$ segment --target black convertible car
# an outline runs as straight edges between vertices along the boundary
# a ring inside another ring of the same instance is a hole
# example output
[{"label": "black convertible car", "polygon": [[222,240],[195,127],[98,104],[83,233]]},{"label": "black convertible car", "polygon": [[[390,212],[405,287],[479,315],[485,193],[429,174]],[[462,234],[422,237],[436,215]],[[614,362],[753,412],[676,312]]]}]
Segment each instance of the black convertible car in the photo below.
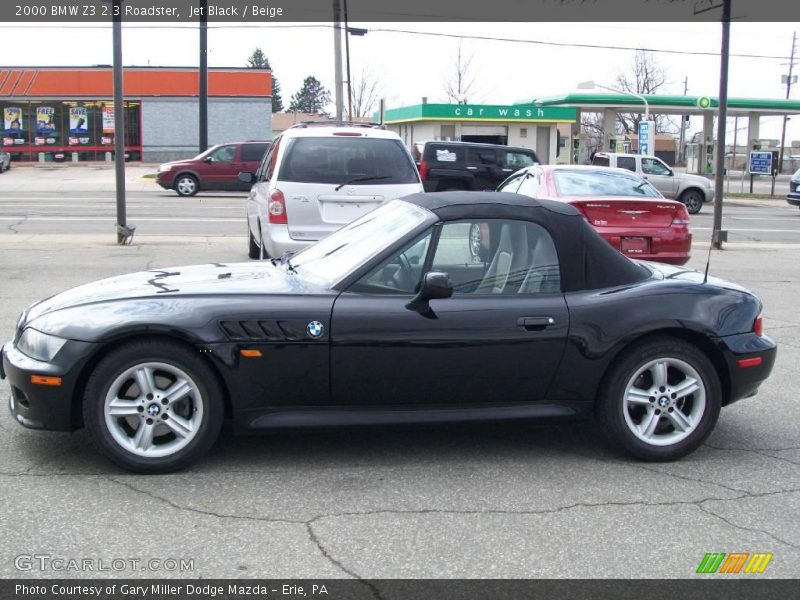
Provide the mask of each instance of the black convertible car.
[{"label": "black convertible car", "polygon": [[18,422],[30,428],[71,431],[86,425],[102,451],[120,465],[139,472],[163,472],[185,466],[212,446],[226,417],[239,432],[288,427],[595,415],[607,436],[631,454],[645,460],[673,460],[695,450],[714,428],[721,407],[754,394],[773,368],[777,345],[762,333],[761,301],[741,287],[682,268],[633,262],[612,249],[571,206],[507,193],[454,192],[415,195],[388,203],[293,257],[262,262],[214,264],[141,272],[84,285],[31,306],[20,317],[13,340],[3,348],[2,373],[11,383],[10,409]]}]

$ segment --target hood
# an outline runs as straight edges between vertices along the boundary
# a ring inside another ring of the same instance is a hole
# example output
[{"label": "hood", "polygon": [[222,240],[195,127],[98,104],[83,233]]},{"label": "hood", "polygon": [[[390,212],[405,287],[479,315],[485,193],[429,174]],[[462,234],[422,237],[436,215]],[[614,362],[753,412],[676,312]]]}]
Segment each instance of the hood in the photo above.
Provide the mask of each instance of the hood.
[{"label": "hood", "polygon": [[698,175],[685,173],[681,173],[679,177],[682,182],[691,183],[695,184],[699,186],[708,188],[712,187],[711,181],[705,177]]},{"label": "hood", "polygon": [[[702,284],[704,279],[704,273],[683,267],[661,263],[645,261],[637,261],[642,263],[666,280],[676,280]],[[726,289],[747,293],[753,295],[751,291],[735,283],[716,277],[709,275],[707,279],[707,284]]]},{"label": "hood", "polygon": [[273,266],[270,261],[227,264],[215,263],[145,271],[101,280],[83,285],[58,294],[31,306],[25,317],[28,323],[41,316],[67,308],[134,299],[150,298],[164,299],[189,296],[213,296],[243,294],[295,294],[310,293],[309,284],[290,273],[283,266]]},{"label": "hood", "polygon": [[162,167],[169,167],[171,168],[185,166],[190,166],[197,163],[198,158],[189,158],[185,159],[167,162],[160,165],[158,171],[161,172]]}]

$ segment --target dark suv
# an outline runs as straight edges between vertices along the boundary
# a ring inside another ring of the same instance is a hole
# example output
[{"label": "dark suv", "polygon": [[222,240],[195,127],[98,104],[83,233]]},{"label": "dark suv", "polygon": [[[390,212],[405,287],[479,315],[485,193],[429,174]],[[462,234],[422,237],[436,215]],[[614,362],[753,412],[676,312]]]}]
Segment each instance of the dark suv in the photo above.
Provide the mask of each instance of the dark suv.
[{"label": "dark suv", "polygon": [[267,141],[249,141],[216,145],[194,158],[164,163],[158,168],[157,183],[165,189],[172,189],[182,196],[191,196],[202,190],[235,190],[248,191],[251,185],[240,180],[238,176],[239,172],[256,172],[271,143]]},{"label": "dark suv", "polygon": [[418,167],[425,191],[429,192],[453,190],[493,190],[512,173],[520,169],[540,163],[536,154],[532,149],[465,142],[429,141],[414,144],[412,152]]}]

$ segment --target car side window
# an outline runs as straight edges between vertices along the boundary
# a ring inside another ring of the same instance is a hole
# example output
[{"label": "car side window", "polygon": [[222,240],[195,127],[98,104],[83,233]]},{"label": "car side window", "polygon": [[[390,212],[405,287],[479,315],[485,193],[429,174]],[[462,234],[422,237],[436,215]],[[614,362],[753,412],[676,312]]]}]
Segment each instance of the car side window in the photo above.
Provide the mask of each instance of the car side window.
[{"label": "car side window", "polygon": [[628,170],[632,172],[636,172],[636,162],[634,157],[617,157],[617,167]]},{"label": "car side window", "polygon": [[213,151],[209,156],[213,162],[234,162],[236,155],[236,146],[230,145],[226,146],[222,146]]},{"label": "car side window", "polygon": [[642,158],[642,169],[643,173],[651,175],[670,175],[670,170],[664,163],[657,159],[651,158]]},{"label": "car side window", "polygon": [[422,272],[432,236],[433,229],[431,228],[389,258],[385,260],[357,282],[350,290],[357,292],[366,293],[415,294],[418,290]]},{"label": "car side window", "polygon": [[268,144],[262,143],[256,144],[252,143],[242,145],[241,154],[241,160],[244,162],[261,162],[268,147]]},{"label": "car side window", "polygon": [[281,139],[279,136],[273,143],[264,158],[261,169],[261,176],[258,181],[270,181],[274,173],[280,146]]},{"label": "car side window", "polygon": [[467,152],[467,164],[471,166],[494,166],[497,162],[497,158],[496,151],[492,149],[476,148],[469,148]]},{"label": "car side window", "polygon": [[525,221],[491,219],[474,222],[451,222],[443,224],[430,270],[448,273],[453,281],[454,295],[499,295],[553,293],[560,292],[560,270],[556,251],[551,237],[545,228],[537,224]]},{"label": "car side window", "polygon": [[534,158],[529,154],[516,151],[503,151],[503,166],[506,168],[520,169],[525,167],[532,166],[535,162]]},{"label": "car side window", "polygon": [[591,164],[595,166],[602,166],[606,167],[610,166],[610,161],[608,156],[602,155],[596,155],[591,159]]}]

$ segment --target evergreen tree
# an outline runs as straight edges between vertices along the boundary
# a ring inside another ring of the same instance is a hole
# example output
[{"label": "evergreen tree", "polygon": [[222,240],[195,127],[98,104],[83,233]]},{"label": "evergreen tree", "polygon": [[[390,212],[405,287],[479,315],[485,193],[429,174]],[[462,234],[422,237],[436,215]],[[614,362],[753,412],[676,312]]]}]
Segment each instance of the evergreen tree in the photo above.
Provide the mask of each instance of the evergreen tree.
[{"label": "evergreen tree", "polygon": [[[270,63],[267,57],[261,49],[257,47],[247,60],[248,68],[259,69],[267,69],[272,70]],[[273,73],[272,82],[273,91],[272,96],[272,113],[283,111],[284,108],[282,100],[280,83]]]},{"label": "evergreen tree", "polygon": [[302,88],[292,96],[288,111],[291,112],[302,112],[318,114],[327,116],[326,108],[331,102],[331,96],[329,91],[313,76],[307,76],[304,81]]}]

